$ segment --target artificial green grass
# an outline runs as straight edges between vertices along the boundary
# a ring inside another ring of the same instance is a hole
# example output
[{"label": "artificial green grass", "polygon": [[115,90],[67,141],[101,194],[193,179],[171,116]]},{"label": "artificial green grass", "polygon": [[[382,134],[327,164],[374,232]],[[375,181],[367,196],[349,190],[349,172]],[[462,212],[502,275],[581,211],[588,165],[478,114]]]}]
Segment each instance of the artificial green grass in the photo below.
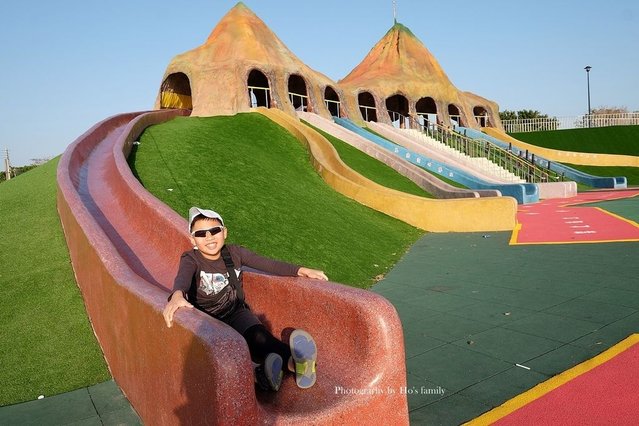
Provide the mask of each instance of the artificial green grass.
[{"label": "artificial green grass", "polygon": [[0,342],[0,406],[35,399],[40,395],[49,396],[102,382],[110,378],[105,362],[88,320],[79,289],[76,284],[65,240],[56,208],[56,167],[59,160],[55,159],[0,185],[0,223],[2,263],[0,269],[0,286],[3,296],[0,302],[0,321],[2,325],[2,338]]},{"label": "artificial green grass", "polygon": [[233,116],[199,118],[195,117],[182,117],[148,128],[143,134],[129,159],[133,171],[147,189],[181,215],[186,216],[189,207],[195,205],[216,210],[222,214],[229,229],[228,242],[243,245],[263,255],[324,270],[331,280],[366,288],[375,282],[375,277],[385,273],[423,232],[400,221],[368,208],[336,192],[325,183],[311,165],[308,153],[299,141],[281,127],[260,114],[246,113]]},{"label": "artificial green grass", "polygon": [[614,177],[625,176],[628,182],[628,186],[639,186],[639,168],[635,167],[600,166],[586,166],[582,165],[566,164],[567,166],[596,176],[607,177]]},{"label": "artificial green grass", "polygon": [[342,140],[327,133],[307,122],[302,119],[302,122],[321,134],[334,146],[340,157],[349,167],[371,180],[383,186],[403,192],[428,198],[434,198],[434,196],[423,189],[409,179],[387,165],[352,146]]},{"label": "artificial green grass", "polygon": [[517,133],[510,134],[513,138],[538,146],[560,150],[581,152],[614,154],[639,156],[639,126],[616,126],[596,128],[578,129]]},{"label": "artificial green grass", "polygon": [[[538,146],[567,151],[639,156],[639,126],[611,126],[607,127],[579,129],[517,133],[510,134],[513,138]],[[596,176],[608,177],[625,176],[628,181],[628,185],[639,186],[639,168],[633,167],[589,166],[566,164],[568,166]],[[578,191],[591,189],[588,185],[578,184]]]}]

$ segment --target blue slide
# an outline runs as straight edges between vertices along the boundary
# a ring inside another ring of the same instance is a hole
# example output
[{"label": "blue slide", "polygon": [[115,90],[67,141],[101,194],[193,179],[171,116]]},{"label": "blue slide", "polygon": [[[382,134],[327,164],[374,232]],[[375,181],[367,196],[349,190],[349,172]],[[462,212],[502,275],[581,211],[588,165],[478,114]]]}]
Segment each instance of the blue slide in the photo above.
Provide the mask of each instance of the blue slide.
[{"label": "blue slide", "polygon": [[[534,161],[536,165],[544,168],[548,168],[558,174],[563,175],[568,178],[577,182],[596,188],[627,188],[627,179],[624,177],[602,177],[591,175],[567,166],[560,163],[547,160],[542,157],[535,155]],[[509,149],[509,144],[501,140],[477,130],[458,126],[454,129],[460,133],[474,139],[484,139],[492,143],[505,149]],[[517,155],[522,155],[522,150],[512,145],[511,151]]]},{"label": "blue slide", "polygon": [[378,136],[358,126],[350,120],[336,117],[332,117],[335,122],[345,128],[371,141],[387,150],[392,152],[412,163],[434,173],[452,180],[465,186],[471,189],[494,189],[498,190],[505,196],[510,196],[516,199],[519,204],[524,204],[539,201],[539,191],[537,185],[528,183],[522,184],[500,184],[488,182],[478,178],[468,173],[416,153],[386,139]]}]

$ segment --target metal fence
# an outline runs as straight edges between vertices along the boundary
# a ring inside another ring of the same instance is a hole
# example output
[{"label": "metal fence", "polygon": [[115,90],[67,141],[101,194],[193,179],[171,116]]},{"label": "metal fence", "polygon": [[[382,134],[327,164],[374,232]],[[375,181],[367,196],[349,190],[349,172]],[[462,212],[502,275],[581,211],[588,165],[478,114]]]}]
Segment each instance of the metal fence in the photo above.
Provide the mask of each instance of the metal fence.
[{"label": "metal fence", "polygon": [[501,120],[506,132],[511,133],[558,130],[581,128],[589,128],[628,125],[639,125],[639,112],[633,113],[597,114],[574,116],[526,119],[506,120]]}]

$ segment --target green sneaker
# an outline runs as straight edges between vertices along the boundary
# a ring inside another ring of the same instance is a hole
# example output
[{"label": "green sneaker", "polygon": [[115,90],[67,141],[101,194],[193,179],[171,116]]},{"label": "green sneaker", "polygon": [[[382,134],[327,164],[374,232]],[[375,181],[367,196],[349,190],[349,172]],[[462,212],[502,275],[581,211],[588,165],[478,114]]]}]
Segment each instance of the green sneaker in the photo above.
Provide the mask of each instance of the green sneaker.
[{"label": "green sneaker", "polygon": [[306,389],[312,387],[316,381],[316,372],[317,346],[311,335],[305,331],[300,329],[296,329],[291,334],[289,342],[292,356],[295,364],[296,382],[299,388]]}]

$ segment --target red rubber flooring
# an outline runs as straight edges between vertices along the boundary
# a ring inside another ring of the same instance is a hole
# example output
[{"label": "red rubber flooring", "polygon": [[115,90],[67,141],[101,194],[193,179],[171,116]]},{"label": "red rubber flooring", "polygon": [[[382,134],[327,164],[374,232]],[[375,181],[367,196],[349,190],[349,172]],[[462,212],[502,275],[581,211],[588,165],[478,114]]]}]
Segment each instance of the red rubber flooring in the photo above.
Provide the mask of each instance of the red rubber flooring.
[{"label": "red rubber flooring", "polygon": [[517,217],[518,224],[513,233],[510,241],[510,245],[525,244],[552,244],[639,241],[639,224],[633,221],[614,214],[597,207],[577,206],[580,204],[629,198],[639,195],[639,189],[631,190],[597,191],[581,193],[574,197],[566,199],[554,199],[544,200],[538,203],[519,206]]},{"label": "red rubber flooring", "polygon": [[639,384],[639,335],[635,334],[602,354],[554,377],[470,423],[470,425],[488,423],[501,426],[534,425],[636,425],[639,412],[637,405],[637,388]]}]

